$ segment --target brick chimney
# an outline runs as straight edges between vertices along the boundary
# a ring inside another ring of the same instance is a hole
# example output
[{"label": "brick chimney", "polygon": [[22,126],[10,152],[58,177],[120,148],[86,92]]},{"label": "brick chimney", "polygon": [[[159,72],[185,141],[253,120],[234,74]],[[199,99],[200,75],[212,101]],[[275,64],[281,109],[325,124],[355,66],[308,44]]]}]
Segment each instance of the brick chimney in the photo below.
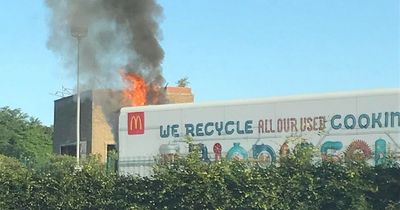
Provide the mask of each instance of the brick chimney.
[{"label": "brick chimney", "polygon": [[192,93],[191,88],[187,87],[166,87],[166,93],[167,99],[168,99],[170,104],[179,103],[190,103],[194,102],[194,96]]}]

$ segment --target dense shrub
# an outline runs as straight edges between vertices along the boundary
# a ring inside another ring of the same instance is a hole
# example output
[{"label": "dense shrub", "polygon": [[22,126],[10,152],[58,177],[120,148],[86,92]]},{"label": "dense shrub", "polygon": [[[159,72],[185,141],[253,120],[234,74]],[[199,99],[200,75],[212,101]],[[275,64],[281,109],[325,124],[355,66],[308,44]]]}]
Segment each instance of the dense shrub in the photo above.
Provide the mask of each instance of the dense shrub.
[{"label": "dense shrub", "polygon": [[24,209],[25,205],[27,202],[27,198],[29,194],[30,180],[30,173],[28,169],[20,162],[17,159],[0,155],[0,209]]},{"label": "dense shrub", "polygon": [[264,169],[258,167],[253,161],[223,161],[212,163],[202,162],[195,151],[187,157],[178,158],[172,163],[160,163],[154,167],[154,175],[150,177],[122,176],[106,171],[106,166],[93,157],[89,158],[83,162],[81,170],[75,170],[75,159],[70,157],[58,156],[51,157],[47,164],[28,168],[16,159],[0,156],[0,209],[186,209],[399,209],[400,195],[400,168],[395,164],[379,167],[373,167],[362,162],[327,161],[319,162],[314,161],[312,148],[304,147],[281,159],[277,164]]}]

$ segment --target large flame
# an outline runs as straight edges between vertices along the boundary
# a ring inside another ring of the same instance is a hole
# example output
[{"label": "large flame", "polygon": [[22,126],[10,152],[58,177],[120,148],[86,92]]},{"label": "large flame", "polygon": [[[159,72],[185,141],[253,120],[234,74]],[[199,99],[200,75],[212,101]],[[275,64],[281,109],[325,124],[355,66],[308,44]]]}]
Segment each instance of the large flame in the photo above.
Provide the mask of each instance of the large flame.
[{"label": "large flame", "polygon": [[122,91],[124,102],[129,105],[134,106],[141,106],[146,104],[147,102],[147,96],[148,88],[149,88],[145,81],[143,77],[135,73],[127,72],[122,72],[121,74],[123,78],[128,85],[129,86]]}]

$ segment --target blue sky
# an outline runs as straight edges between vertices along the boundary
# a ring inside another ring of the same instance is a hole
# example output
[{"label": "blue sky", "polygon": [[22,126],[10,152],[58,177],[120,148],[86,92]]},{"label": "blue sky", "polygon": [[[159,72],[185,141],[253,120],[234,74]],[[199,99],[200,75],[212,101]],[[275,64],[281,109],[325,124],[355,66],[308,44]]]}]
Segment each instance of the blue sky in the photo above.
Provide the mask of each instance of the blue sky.
[{"label": "blue sky", "polygon": [[[179,1],[162,0],[158,1],[164,9],[164,16],[160,25],[162,32],[161,44],[164,49],[163,74],[169,84],[173,85],[178,79],[187,76],[194,93],[196,102],[261,97],[383,88],[400,88],[400,6],[398,0],[341,0],[331,1],[309,0],[266,0],[234,1],[230,0],[208,1],[191,0]],[[45,125],[53,124],[53,107],[56,96],[52,95],[63,87],[74,88],[76,79],[64,71],[61,59],[46,48],[48,33],[47,22],[50,14],[43,1],[20,0],[4,3],[0,12],[0,25],[2,29],[0,36],[0,107],[20,108],[31,116],[38,117]]]}]

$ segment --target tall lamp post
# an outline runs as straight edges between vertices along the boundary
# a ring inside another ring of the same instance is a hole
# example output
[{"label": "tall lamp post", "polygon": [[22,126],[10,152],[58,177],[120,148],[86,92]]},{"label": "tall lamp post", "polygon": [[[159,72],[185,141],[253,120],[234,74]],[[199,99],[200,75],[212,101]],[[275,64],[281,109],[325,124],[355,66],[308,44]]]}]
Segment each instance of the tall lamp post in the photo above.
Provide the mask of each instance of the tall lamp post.
[{"label": "tall lamp post", "polygon": [[87,34],[87,27],[80,27],[75,26],[71,27],[71,35],[75,38],[77,39],[77,82],[76,86],[77,86],[77,104],[76,121],[76,159],[77,163],[76,168],[80,170],[80,82],[79,78],[80,68],[80,61],[79,63],[80,57],[80,43],[81,39],[85,37]]}]

